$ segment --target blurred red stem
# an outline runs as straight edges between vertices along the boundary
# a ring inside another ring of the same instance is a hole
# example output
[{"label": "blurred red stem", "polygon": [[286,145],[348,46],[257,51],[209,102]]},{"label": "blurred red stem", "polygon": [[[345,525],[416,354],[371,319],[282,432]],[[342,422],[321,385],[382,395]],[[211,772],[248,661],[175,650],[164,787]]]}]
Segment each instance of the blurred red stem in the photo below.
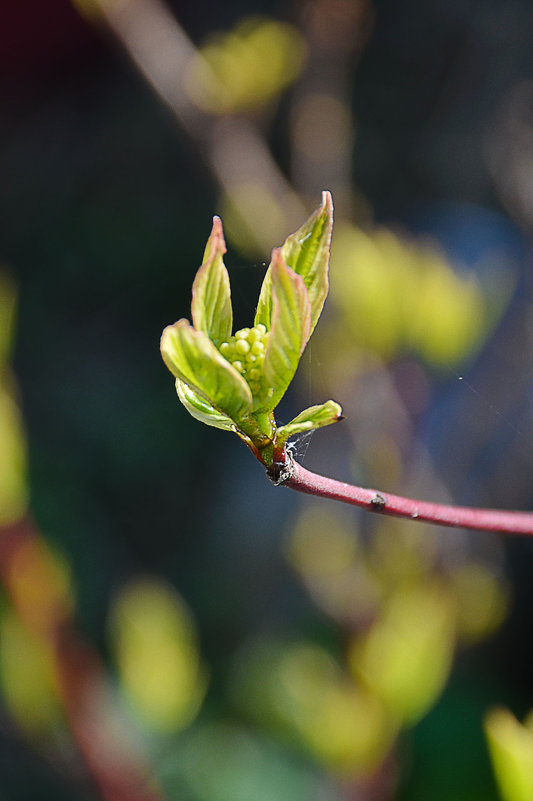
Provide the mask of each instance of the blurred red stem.
[{"label": "blurred red stem", "polygon": [[307,470],[295,461],[289,453],[285,453],[283,460],[276,463],[273,470],[269,470],[269,476],[276,485],[283,486],[305,493],[350,504],[367,510],[395,517],[401,517],[446,526],[524,535],[533,535],[533,513],[454,506],[417,500],[361,487],[325,477]]}]

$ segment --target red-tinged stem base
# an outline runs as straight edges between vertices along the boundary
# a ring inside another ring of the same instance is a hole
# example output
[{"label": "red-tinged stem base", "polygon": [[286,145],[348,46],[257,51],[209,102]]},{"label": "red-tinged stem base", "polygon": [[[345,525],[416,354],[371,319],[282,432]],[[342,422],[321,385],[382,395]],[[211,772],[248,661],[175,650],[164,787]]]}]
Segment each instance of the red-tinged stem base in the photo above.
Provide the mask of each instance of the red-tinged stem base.
[{"label": "red-tinged stem base", "polygon": [[287,487],[311,495],[343,502],[386,515],[427,522],[440,525],[523,535],[533,535],[533,513],[453,506],[417,500],[357,486],[319,475],[305,469],[292,458],[291,454],[286,452],[282,461],[277,461],[269,472],[269,476],[275,485]]}]

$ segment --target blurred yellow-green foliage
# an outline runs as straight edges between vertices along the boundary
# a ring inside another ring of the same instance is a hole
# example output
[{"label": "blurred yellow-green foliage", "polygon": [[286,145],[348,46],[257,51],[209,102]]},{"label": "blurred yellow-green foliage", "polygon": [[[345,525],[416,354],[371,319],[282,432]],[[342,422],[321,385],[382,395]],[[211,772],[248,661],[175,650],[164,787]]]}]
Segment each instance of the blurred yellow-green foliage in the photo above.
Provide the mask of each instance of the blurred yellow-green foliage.
[{"label": "blurred yellow-green foliage", "polygon": [[[372,724],[363,739],[372,744],[369,753],[384,755],[390,746],[391,733],[397,733],[402,726],[411,726],[436,703],[448,678],[458,644],[482,639],[500,624],[506,612],[508,601],[502,582],[482,563],[467,559],[442,571],[438,552],[431,544],[431,538],[417,531],[413,538],[398,521],[382,521],[376,539],[366,543],[357,533],[352,515],[341,510],[337,513],[321,505],[302,512],[287,541],[288,558],[301,577],[317,604],[350,632],[347,641],[346,666],[353,678],[353,692],[379,710],[380,727],[377,735]],[[356,760],[352,754],[349,762],[356,773],[369,767],[361,756]],[[374,716],[361,715],[360,720],[365,726]],[[339,737],[345,739],[339,722]],[[280,708],[287,710],[290,705],[281,703]],[[316,730],[323,731],[325,727],[317,725]]]},{"label": "blurred yellow-green foliage", "polygon": [[527,801],[533,797],[533,722],[530,715],[522,725],[507,709],[497,708],[490,711],[486,718],[485,725],[493,765],[503,801]]},{"label": "blurred yellow-green foliage", "polygon": [[414,352],[430,364],[447,367],[464,361],[484,342],[488,332],[507,305],[512,289],[512,278],[502,276],[491,285],[483,287],[472,270],[462,277],[439,250],[428,243],[418,243],[399,236],[386,228],[364,231],[350,224],[339,224],[336,230],[333,253],[333,276],[331,296],[336,312],[334,336],[352,346],[357,345],[364,352],[369,350],[385,360],[391,360],[403,352]]},{"label": "blurred yellow-green foliage", "polygon": [[15,398],[15,384],[10,368],[10,357],[12,345],[16,303],[16,294],[14,286],[4,273],[0,273],[0,439],[2,454],[0,461],[0,525],[5,525],[19,518],[24,512],[27,502],[26,467],[26,449],[22,421]]},{"label": "blurred yellow-green foliage", "polygon": [[115,599],[111,612],[110,634],[122,685],[134,709],[144,723],[157,732],[172,732],[184,727],[193,719],[204,696],[206,681],[205,671],[201,668],[193,621],[183,601],[173,589],[156,580],[136,580],[125,587]]},{"label": "blurred yellow-green foliage", "polygon": [[218,114],[233,114],[260,110],[280,95],[296,78],[302,69],[306,51],[305,40],[294,26],[266,18],[251,16],[241,20],[231,32],[212,34],[189,65],[186,78],[188,90],[193,102],[206,111]]},{"label": "blurred yellow-green foliage", "polygon": [[391,746],[397,727],[378,697],[364,687],[355,685],[347,672],[327,650],[310,642],[300,641],[281,643],[264,640],[252,645],[239,657],[233,690],[240,707],[257,721],[290,742],[295,739],[329,769],[342,776],[366,774],[376,768]]},{"label": "blurred yellow-green foliage", "polygon": [[23,624],[19,616],[11,610],[4,608],[1,618],[0,674],[5,703],[10,714],[23,731],[33,737],[44,740],[61,721],[61,705],[58,693],[54,654],[49,644]]},{"label": "blurred yellow-green foliage", "polygon": [[25,447],[22,420],[9,381],[4,381],[0,389],[0,439],[2,443],[3,457],[0,463],[0,524],[7,524],[19,518],[26,508],[27,502],[27,489],[25,477],[26,465],[26,451]]},{"label": "blurred yellow-green foliage", "polygon": [[379,617],[369,631],[352,643],[349,656],[352,670],[381,699],[392,716],[402,722],[411,723],[415,721],[428,710],[440,693],[449,674],[455,641],[453,623],[453,609],[451,600],[439,586],[437,580],[432,580],[412,586],[408,584],[389,598],[379,613]]}]

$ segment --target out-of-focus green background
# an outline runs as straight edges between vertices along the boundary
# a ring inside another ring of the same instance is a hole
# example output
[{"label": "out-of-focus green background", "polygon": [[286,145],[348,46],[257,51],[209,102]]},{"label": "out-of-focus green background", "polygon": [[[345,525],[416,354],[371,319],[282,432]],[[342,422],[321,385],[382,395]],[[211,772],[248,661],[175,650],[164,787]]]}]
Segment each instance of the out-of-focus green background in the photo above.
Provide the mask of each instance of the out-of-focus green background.
[{"label": "out-of-focus green background", "polygon": [[190,292],[215,212],[225,221],[236,326],[249,324],[271,247],[279,245],[331,189],[336,208],[329,302],[277,418],[284,422],[303,408],[331,397],[343,404],[346,421],[295,443],[296,457],[313,470],[370,486],[438,501],[521,509],[533,508],[533,347],[531,230],[533,225],[533,9],[527,1],[301,0],[292,3],[129,0],[7,1],[0,36],[0,560],[0,801],[70,800],[159,801],[531,801],[533,793],[533,651],[531,645],[533,542],[487,534],[448,530],[370,516],[274,488],[235,436],[197,424],[181,407],[157,347],[162,327],[189,313]]}]

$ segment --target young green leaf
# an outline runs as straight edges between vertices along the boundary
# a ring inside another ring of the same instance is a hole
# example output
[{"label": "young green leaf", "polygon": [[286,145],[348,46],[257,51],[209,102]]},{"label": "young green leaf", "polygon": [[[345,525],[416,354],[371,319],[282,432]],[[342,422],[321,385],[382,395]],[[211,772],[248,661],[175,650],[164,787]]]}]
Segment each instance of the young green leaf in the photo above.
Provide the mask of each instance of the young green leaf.
[{"label": "young green leaf", "polygon": [[198,271],[193,284],[192,295],[192,315],[194,327],[198,330],[205,332],[212,341],[217,345],[231,337],[232,323],[232,310],[229,277],[223,262],[223,256],[226,251],[221,219],[215,216],[211,233],[207,243],[204,255],[204,262]]},{"label": "young green leaf", "polygon": [[506,801],[529,801],[533,796],[533,734],[530,729],[522,724],[506,708],[494,708],[488,715],[485,722],[485,730],[488,741],[490,755],[502,799]]},{"label": "young green leaf", "polygon": [[[309,293],[312,309],[310,336],[321,313],[328,291],[328,277],[329,259],[333,222],[333,204],[330,192],[323,192],[322,204],[298,230],[287,238],[281,249],[282,256],[286,264],[302,277]],[[255,324],[262,323],[269,329],[271,323],[272,309],[272,266],[270,266],[264,278],[256,313]]]},{"label": "young green leaf", "polygon": [[219,352],[215,346],[203,331],[196,331],[187,320],[182,319],[164,329],[161,341],[161,351],[164,362],[175,377],[180,379],[201,396],[219,412],[235,421],[247,415],[251,410],[252,398],[249,386],[240,374]]},{"label": "young green leaf", "polygon": [[308,408],[295,417],[290,423],[280,427],[277,431],[276,442],[278,446],[284,443],[292,436],[299,433],[316,429],[332,424],[342,419],[342,409],[340,405],[333,400],[329,400],[321,405],[315,405]]},{"label": "young green leaf", "polygon": [[208,425],[225,430],[235,430],[235,426],[232,420],[219,412],[185,383],[178,378],[176,380],[176,390],[180,400],[190,414],[196,419]]},{"label": "young green leaf", "polygon": [[308,340],[311,323],[311,305],[303,279],[284,263],[279,247],[272,252],[272,324],[264,364],[264,373],[273,392],[269,398],[268,405],[271,410],[275,407],[285,392],[294,375],[301,355]]},{"label": "young green leaf", "polygon": [[311,334],[321,313],[329,289],[328,276],[330,250],[333,224],[333,204],[330,192],[323,192],[322,199],[322,204],[298,231],[288,237],[282,248],[282,254],[285,262],[303,278],[309,294],[312,310]]}]

